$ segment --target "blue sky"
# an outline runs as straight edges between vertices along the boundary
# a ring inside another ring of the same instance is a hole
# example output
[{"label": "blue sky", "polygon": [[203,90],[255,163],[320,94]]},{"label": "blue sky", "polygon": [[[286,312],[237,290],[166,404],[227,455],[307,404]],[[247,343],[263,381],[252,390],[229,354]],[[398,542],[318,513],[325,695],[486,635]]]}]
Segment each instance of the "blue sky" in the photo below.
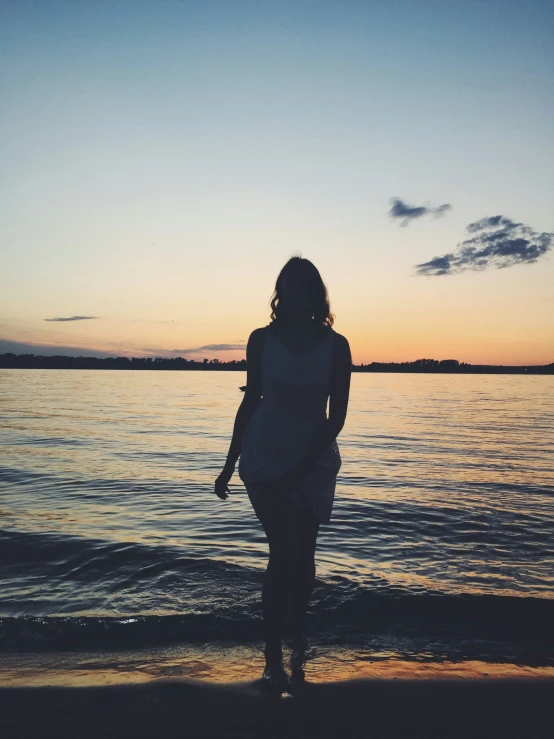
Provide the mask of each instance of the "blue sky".
[{"label": "blue sky", "polygon": [[[279,269],[293,253],[301,253],[317,265],[329,289],[337,330],[349,338],[355,361],[413,359],[423,356],[510,364],[554,361],[554,270],[551,250],[535,262],[439,276],[417,276],[414,266],[456,249],[470,223],[498,213],[541,232],[553,232],[554,178],[554,4],[550,2],[416,2],[232,2],[54,2],[0,2],[1,150],[3,175],[0,181],[0,340],[129,354],[181,354],[241,358],[249,331],[269,320],[268,302]],[[440,218],[424,217],[402,227],[389,217],[390,198],[396,196],[413,205],[451,203],[453,208]],[[91,320],[52,322],[45,318],[93,315]]]}]

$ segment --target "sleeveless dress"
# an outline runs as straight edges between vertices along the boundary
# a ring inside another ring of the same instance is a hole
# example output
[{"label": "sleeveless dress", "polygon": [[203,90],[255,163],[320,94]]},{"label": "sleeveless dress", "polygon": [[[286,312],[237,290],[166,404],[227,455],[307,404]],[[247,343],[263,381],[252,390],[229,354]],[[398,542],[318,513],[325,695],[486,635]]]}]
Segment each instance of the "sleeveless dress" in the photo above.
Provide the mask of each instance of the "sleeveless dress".
[{"label": "sleeveless dress", "polygon": [[[270,329],[266,326],[264,347],[261,356],[261,401],[243,431],[238,473],[245,486],[252,505],[268,481],[275,481],[310,450],[327,418],[327,403],[329,397],[334,334],[333,329],[329,328],[325,337],[312,350],[299,352],[288,349]],[[336,439],[316,462],[316,469],[306,475],[300,484],[288,493],[295,503],[304,507],[311,506],[320,523],[329,525],[335,496],[336,477],[342,462]]]}]

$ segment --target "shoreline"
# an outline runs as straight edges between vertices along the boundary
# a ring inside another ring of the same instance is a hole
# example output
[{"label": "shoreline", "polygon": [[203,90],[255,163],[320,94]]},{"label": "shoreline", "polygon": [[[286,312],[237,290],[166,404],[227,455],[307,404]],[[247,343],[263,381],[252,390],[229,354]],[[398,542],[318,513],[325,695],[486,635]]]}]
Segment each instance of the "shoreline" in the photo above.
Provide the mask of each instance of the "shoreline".
[{"label": "shoreline", "polygon": [[[188,360],[181,357],[101,357],[54,355],[13,355],[0,353],[0,369],[97,370],[138,371],[217,371],[246,372],[246,359],[228,362],[217,360]],[[361,363],[352,365],[352,373],[446,374],[479,374],[554,375],[554,362],[546,364],[529,364],[511,365],[475,364],[450,360],[420,359],[414,361]]]},{"label": "shoreline", "polygon": [[[473,660],[437,662],[422,655],[414,660],[344,647],[317,649],[305,665],[305,682],[288,694],[271,693],[261,678],[264,662],[262,648],[253,644],[206,643],[121,651],[3,652],[0,667],[0,738],[5,739],[77,738],[82,739],[193,737],[273,738],[368,737],[380,739],[540,739],[552,736],[552,708],[554,701],[554,667]],[[289,648],[283,648],[283,662],[288,671]]]},{"label": "shoreline", "polygon": [[[0,687],[89,687],[122,684],[140,684],[167,679],[186,680],[199,680],[214,684],[249,682],[261,677],[265,662],[263,644],[215,641],[195,643],[113,650],[4,651],[0,663]],[[552,657],[545,655],[542,660],[516,661],[469,658],[460,659],[431,657],[425,653],[409,656],[374,648],[370,650],[350,645],[326,645],[314,644],[305,667],[305,679],[312,684],[339,683],[353,679],[421,680],[438,679],[443,680],[518,679],[523,680],[554,679],[554,663]],[[283,664],[288,668],[290,648],[286,643],[283,648]]]}]

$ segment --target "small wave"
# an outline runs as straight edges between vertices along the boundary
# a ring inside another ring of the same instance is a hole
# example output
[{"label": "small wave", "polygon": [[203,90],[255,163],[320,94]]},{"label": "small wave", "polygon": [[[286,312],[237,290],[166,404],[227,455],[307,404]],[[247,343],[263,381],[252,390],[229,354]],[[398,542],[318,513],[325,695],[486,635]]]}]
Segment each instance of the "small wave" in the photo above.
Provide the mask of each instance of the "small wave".
[{"label": "small wave", "polygon": [[[309,620],[312,628],[325,642],[361,644],[385,634],[396,640],[409,639],[454,640],[458,643],[486,641],[509,643],[514,650],[519,645],[528,645],[554,662],[554,647],[551,636],[551,626],[554,621],[554,600],[531,598],[484,596],[387,595],[360,590],[345,601],[339,589],[324,584],[311,604]],[[134,614],[122,616],[25,616],[0,618],[0,650],[125,649],[166,644],[203,642],[215,639],[250,640],[262,637],[262,620],[259,604],[221,603],[210,612],[166,615]]]},{"label": "small wave", "polygon": [[50,437],[26,436],[22,435],[18,436],[13,435],[9,440],[9,444],[15,446],[42,446],[47,447],[51,446],[56,448],[65,446],[70,447],[84,447],[88,446],[88,442],[85,440],[75,438],[63,437]]},{"label": "small wave", "polygon": [[48,533],[0,530],[0,560],[3,572],[29,575],[34,571],[38,574],[54,574],[58,577],[69,576],[76,579],[81,575],[86,579],[87,571],[91,571],[91,578],[96,580],[103,570],[108,575],[127,565],[138,568],[170,562],[178,564],[180,569],[189,567],[196,569],[203,568],[210,569],[211,560],[204,558],[183,556],[182,550],[168,545],[149,546],[137,543],[109,541]]}]

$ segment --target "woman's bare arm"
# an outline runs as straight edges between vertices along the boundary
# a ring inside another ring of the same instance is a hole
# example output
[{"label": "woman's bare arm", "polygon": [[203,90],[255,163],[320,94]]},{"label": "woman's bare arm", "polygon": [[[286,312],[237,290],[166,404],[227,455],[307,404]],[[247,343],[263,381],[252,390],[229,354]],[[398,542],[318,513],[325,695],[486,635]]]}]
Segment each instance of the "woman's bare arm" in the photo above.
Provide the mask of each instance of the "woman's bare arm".
[{"label": "woman's bare arm", "polygon": [[249,420],[261,401],[261,374],[260,357],[264,339],[263,328],[258,328],[251,333],[247,343],[246,355],[247,365],[247,382],[244,397],[237,411],[234,424],[232,437],[224,469],[232,474],[235,469],[236,462],[241,453],[242,445],[242,434]]}]

